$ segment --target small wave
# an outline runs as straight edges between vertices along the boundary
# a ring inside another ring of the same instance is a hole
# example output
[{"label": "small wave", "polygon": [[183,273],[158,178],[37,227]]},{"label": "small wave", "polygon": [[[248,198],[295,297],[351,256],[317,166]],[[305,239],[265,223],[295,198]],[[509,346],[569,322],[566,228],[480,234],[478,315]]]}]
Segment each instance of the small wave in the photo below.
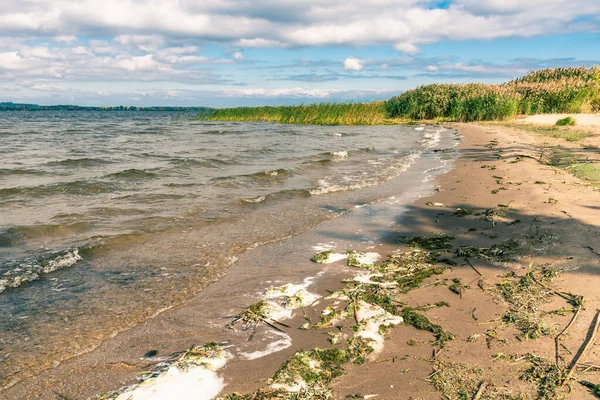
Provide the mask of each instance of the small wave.
[{"label": "small wave", "polygon": [[266,197],[264,196],[259,196],[257,197],[244,199],[240,200],[245,203],[251,204],[255,204],[260,203],[265,201]]},{"label": "small wave", "polygon": [[81,158],[77,159],[67,159],[59,161],[55,161],[44,164],[50,166],[73,167],[73,166],[80,167],[94,167],[94,166],[110,164],[111,161],[99,158]]},{"label": "small wave", "polygon": [[441,140],[441,132],[444,132],[439,130],[435,130],[424,135],[424,139],[423,142],[427,148],[432,148],[439,144]]},{"label": "small wave", "polygon": [[396,177],[407,170],[416,160],[419,155],[417,154],[412,154],[402,158],[399,163],[397,163],[377,172],[375,175],[362,179],[357,179],[353,180],[349,177],[344,177],[345,183],[332,183],[324,179],[317,182],[318,186],[309,190],[310,195],[317,196],[336,192],[354,190],[360,189],[377,185]]},{"label": "small wave", "polygon": [[263,171],[248,175],[244,175],[244,176],[254,178],[254,179],[277,178],[285,177],[289,176],[291,172],[286,169],[282,168],[280,169],[268,171]]},{"label": "small wave", "polygon": [[348,151],[340,151],[336,152],[331,152],[330,154],[335,158],[343,159],[349,157],[349,155]]},{"label": "small wave", "polygon": [[[75,234],[87,231],[90,227],[87,222],[80,221],[72,224],[45,224],[30,226],[22,226],[12,227],[0,233],[0,247],[6,247],[13,246],[23,240],[39,238],[49,238],[52,236],[58,236],[75,235]],[[76,214],[78,219],[82,218],[81,214]],[[60,215],[55,218],[60,219]]]},{"label": "small wave", "polygon": [[117,189],[113,183],[81,180],[79,181],[67,182],[48,185],[44,185],[29,187],[17,187],[2,189],[0,189],[0,197],[17,197],[22,198],[27,196],[34,197],[44,197],[59,194],[88,195],[93,195],[112,192]]},{"label": "small wave", "polygon": [[11,288],[16,288],[26,283],[38,280],[43,275],[51,273],[74,265],[83,258],[79,254],[78,248],[60,253],[55,253],[44,259],[26,261],[12,267],[0,277],[0,294]]},{"label": "small wave", "polygon": [[290,190],[284,190],[271,193],[251,198],[242,199],[240,203],[247,204],[254,204],[265,203],[270,201],[279,200],[284,200],[298,198],[305,198],[311,196],[309,189],[292,189]]},{"label": "small wave", "polygon": [[39,170],[33,169],[18,169],[20,168],[10,169],[0,168],[0,177],[4,176],[19,175],[29,175],[38,176],[45,175],[48,173],[47,172]]},{"label": "small wave", "polygon": [[153,178],[157,176],[157,174],[150,172],[142,170],[137,169],[129,169],[121,171],[111,174],[107,176],[108,178],[125,179],[148,179]]},{"label": "small wave", "polygon": [[176,168],[191,168],[195,167],[210,168],[222,168],[233,165],[238,164],[232,160],[210,158],[201,160],[197,159],[189,158],[184,159],[174,159],[170,161],[170,164]]}]

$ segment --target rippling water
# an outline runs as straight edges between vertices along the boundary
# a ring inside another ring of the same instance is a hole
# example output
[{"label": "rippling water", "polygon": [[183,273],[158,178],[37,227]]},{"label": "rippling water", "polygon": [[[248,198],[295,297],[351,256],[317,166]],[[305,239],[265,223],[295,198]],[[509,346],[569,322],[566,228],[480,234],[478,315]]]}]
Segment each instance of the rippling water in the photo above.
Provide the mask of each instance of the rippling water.
[{"label": "rippling water", "polygon": [[205,122],[161,112],[7,112],[0,114],[0,338],[0,388],[93,347],[111,335],[180,302],[214,279],[246,248],[292,235],[328,218],[341,214],[355,206],[389,195],[377,186],[399,176],[437,141],[443,128],[427,127],[420,130],[401,126],[341,127]]}]

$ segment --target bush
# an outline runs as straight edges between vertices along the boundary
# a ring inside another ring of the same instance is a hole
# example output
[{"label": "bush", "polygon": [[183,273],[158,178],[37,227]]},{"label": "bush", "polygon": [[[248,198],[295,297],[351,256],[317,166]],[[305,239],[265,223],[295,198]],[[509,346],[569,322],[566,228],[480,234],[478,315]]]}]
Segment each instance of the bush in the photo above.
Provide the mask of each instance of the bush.
[{"label": "bush", "polygon": [[576,125],[576,121],[573,117],[569,116],[568,117],[561,119],[559,119],[556,123],[557,126],[574,126]]},{"label": "bush", "polygon": [[519,110],[521,96],[511,89],[495,85],[473,84],[435,84],[420,87],[402,94],[389,100],[385,103],[386,111],[391,118],[429,119],[442,118],[447,118],[462,122],[506,119],[515,116]]}]

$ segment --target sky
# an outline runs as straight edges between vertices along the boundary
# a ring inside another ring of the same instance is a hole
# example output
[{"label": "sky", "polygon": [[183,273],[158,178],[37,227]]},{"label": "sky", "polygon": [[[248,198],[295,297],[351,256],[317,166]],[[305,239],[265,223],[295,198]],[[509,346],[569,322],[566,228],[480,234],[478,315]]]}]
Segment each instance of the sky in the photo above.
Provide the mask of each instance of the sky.
[{"label": "sky", "polygon": [[423,84],[478,81],[500,83],[541,68],[600,65],[600,0],[176,0],[0,0],[0,100],[42,104],[212,106],[219,107],[310,103],[336,101],[362,102],[387,98]]}]

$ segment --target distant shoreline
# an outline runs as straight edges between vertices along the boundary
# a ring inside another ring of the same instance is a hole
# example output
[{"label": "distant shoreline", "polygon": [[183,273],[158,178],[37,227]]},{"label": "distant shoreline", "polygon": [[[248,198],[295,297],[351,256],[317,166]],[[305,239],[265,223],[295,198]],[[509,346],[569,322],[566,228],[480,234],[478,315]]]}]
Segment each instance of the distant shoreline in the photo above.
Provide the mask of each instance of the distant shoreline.
[{"label": "distant shoreline", "polygon": [[0,111],[183,111],[204,112],[212,108],[206,107],[182,107],[160,106],[141,107],[131,106],[88,106],[66,105],[50,105],[50,106],[34,104],[26,104],[7,102],[0,102]]}]

